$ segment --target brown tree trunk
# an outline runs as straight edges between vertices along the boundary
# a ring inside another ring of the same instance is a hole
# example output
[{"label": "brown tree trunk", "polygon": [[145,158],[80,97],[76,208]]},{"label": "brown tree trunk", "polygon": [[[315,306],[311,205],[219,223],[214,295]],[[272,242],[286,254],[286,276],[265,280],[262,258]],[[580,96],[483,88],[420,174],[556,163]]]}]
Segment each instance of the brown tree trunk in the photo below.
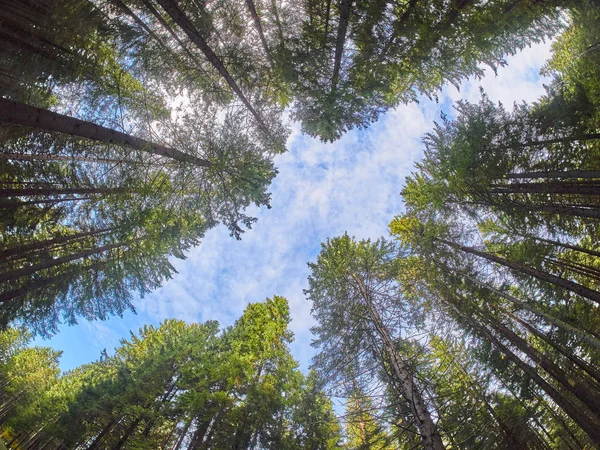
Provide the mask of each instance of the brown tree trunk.
[{"label": "brown tree trunk", "polygon": [[423,448],[427,450],[444,450],[445,447],[442,441],[438,430],[427,408],[425,401],[419,388],[414,381],[412,373],[410,369],[402,358],[398,355],[393,341],[388,330],[385,326],[377,309],[374,304],[370,294],[367,290],[359,276],[352,274],[351,276],[357,284],[362,297],[366,304],[371,320],[375,327],[376,331],[383,343],[383,350],[392,369],[395,378],[400,384],[402,388],[404,397],[411,403],[412,411],[417,422],[416,424],[420,432]]},{"label": "brown tree trunk", "polygon": [[22,257],[34,251],[38,251],[42,250],[47,251],[54,248],[58,244],[62,244],[85,237],[97,236],[117,229],[119,227],[107,227],[84,232],[76,233],[69,235],[62,236],[22,245],[4,250],[0,250],[0,259],[5,259],[16,256]]},{"label": "brown tree trunk", "polygon": [[466,314],[453,304],[445,300],[444,303],[451,307],[455,312],[477,330],[479,330],[494,346],[520,369],[530,377],[565,413],[569,415],[574,422],[591,438],[594,443],[600,444],[600,423],[597,423],[588,416],[577,406],[540,376],[537,371],[528,364],[523,361],[507,347],[503,344],[484,326],[478,323],[470,316]]},{"label": "brown tree trunk", "polygon": [[183,430],[182,430],[181,434],[174,447],[173,450],[180,450],[182,444],[187,434],[187,432],[191,425],[191,418],[186,424]]},{"label": "brown tree trunk", "polygon": [[566,170],[564,171],[535,171],[516,173],[510,173],[506,175],[506,179],[524,179],[547,178],[560,178],[567,179],[571,178],[590,179],[600,179],[600,171],[590,170]]},{"label": "brown tree trunk", "polygon": [[71,271],[63,274],[42,279],[27,283],[20,287],[11,291],[2,293],[0,295],[0,304],[34,293],[46,287],[63,283],[68,284],[72,278],[76,277],[81,271],[97,270],[106,264],[106,261],[100,261],[77,270]]},{"label": "brown tree trunk", "polygon": [[10,209],[14,210],[20,207],[31,205],[51,205],[73,201],[92,200],[96,197],[79,197],[75,198],[63,198],[45,199],[25,201],[16,201],[0,202],[0,209],[10,210]]},{"label": "brown tree trunk", "polygon": [[184,32],[194,44],[198,47],[213,66],[218,71],[228,84],[233,91],[255,118],[258,124],[264,131],[268,132],[268,128],[264,123],[260,115],[254,108],[219,58],[213,51],[189,19],[178,6],[176,0],[156,0],[172,19]]},{"label": "brown tree trunk", "polygon": [[120,450],[130,437],[138,426],[141,421],[141,417],[140,419],[139,417],[133,421],[127,429],[126,431],[113,448],[113,450]]},{"label": "brown tree trunk", "polygon": [[526,310],[544,319],[549,323],[570,333],[572,333],[584,341],[598,349],[600,349],[600,340],[573,326],[549,314],[527,302],[522,301],[515,297],[502,291],[467,274],[460,272],[460,275],[501,297],[511,302],[518,307]]},{"label": "brown tree trunk", "polygon": [[568,290],[593,301],[600,304],[600,292],[598,292],[576,283],[548,273],[543,271],[526,266],[520,263],[513,262],[501,257],[477,250],[471,247],[464,246],[441,238],[436,238],[438,241],[463,252],[474,255],[499,264],[521,273],[525,274]]},{"label": "brown tree trunk", "polygon": [[564,181],[520,183],[494,184],[490,185],[489,193],[494,194],[566,194],[592,196],[596,196],[600,195],[600,182],[595,180],[591,182],[581,181]]},{"label": "brown tree trunk", "polygon": [[521,337],[500,322],[492,318],[480,317],[487,321],[490,326],[522,352],[530,359],[541,367],[564,387],[565,390],[578,399],[590,409],[596,416],[600,418],[600,393],[592,386],[584,380],[577,376],[570,377],[559,367],[546,356],[535,349]]},{"label": "brown tree trunk", "polygon": [[268,44],[265,37],[261,22],[259,17],[253,0],[245,0],[245,2],[252,18],[256,29],[259,35],[266,56],[270,66],[273,68],[273,59],[272,59]]},{"label": "brown tree trunk", "polygon": [[212,162],[182,152],[178,150],[158,144],[98,125],[44,109],[38,108],[14,101],[0,98],[0,122],[20,125],[72,135],[90,139],[101,142],[125,145],[134,149],[169,158],[182,162],[194,164],[203,167],[210,167]]},{"label": "brown tree trunk", "polygon": [[337,86],[343,53],[344,45],[346,38],[347,31],[352,1],[353,0],[340,0],[339,13],[339,21],[337,33],[333,72],[332,77],[332,85],[331,92],[335,93]]},{"label": "brown tree trunk", "polygon": [[34,188],[12,189],[8,189],[0,188],[0,198],[13,197],[36,196],[64,195],[69,194],[99,194],[97,195],[116,194],[134,192],[132,189],[120,188],[91,188],[93,187],[85,188],[58,188],[49,187],[45,188]]},{"label": "brown tree trunk", "polygon": [[510,314],[513,320],[520,324],[532,334],[555,349],[557,352],[565,357],[574,364],[582,369],[586,373],[593,378],[596,382],[600,383],[600,372],[588,363],[580,358],[548,336],[538,330],[532,325],[521,319],[517,316],[513,314]]},{"label": "brown tree trunk", "polygon": [[115,419],[111,419],[107,424],[100,432],[96,437],[87,450],[98,450],[100,447],[101,442],[104,437],[109,433],[114,425],[115,425],[116,421]]},{"label": "brown tree trunk", "polygon": [[114,243],[95,248],[82,251],[71,255],[53,259],[50,259],[36,264],[0,274],[0,282],[4,282],[14,280],[27,275],[46,269],[54,267],[79,259],[96,254],[102,253],[109,250],[121,247],[128,243]]},{"label": "brown tree trunk", "polygon": [[100,163],[115,163],[119,164],[124,163],[134,164],[139,162],[124,159],[104,158],[100,158],[81,156],[70,155],[36,154],[1,153],[0,154],[0,159],[24,161],[59,161],[72,162],[74,161]]}]

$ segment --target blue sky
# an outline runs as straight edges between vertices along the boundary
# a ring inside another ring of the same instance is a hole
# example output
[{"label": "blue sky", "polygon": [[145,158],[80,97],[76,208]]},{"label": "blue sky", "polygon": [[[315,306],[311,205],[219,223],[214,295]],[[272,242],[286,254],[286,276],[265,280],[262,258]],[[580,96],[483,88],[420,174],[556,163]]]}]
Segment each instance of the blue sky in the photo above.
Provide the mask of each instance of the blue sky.
[{"label": "blue sky", "polygon": [[81,321],[77,326],[62,326],[58,335],[49,340],[36,340],[37,345],[48,345],[62,351],[61,368],[66,370],[97,359],[104,347],[111,353],[120,340],[145,324],[157,324],[168,317],[189,321],[218,320],[222,326],[230,325],[241,315],[246,305],[276,295],[287,297],[291,308],[291,328],[296,337],[291,350],[303,369],[307,370],[312,354],[310,328],[314,323],[310,315],[310,305],[303,295],[308,274],[307,262],[315,260],[323,241],[347,232],[360,239],[387,236],[388,222],[403,209],[399,194],[405,178],[422,154],[421,138],[439,118],[442,107],[447,113],[453,102],[461,98],[476,102],[480,98],[479,86],[483,87],[491,99],[509,105],[516,101],[533,101],[543,93],[543,79],[538,76],[539,68],[550,56],[549,44],[541,44],[528,49],[508,59],[508,66],[499,70],[496,77],[489,69],[484,80],[469,80],[461,86],[460,92],[453,87],[444,88],[438,104],[425,98],[418,104],[403,105],[383,116],[367,130],[350,132],[333,144],[324,144],[300,134],[296,125],[288,141],[288,152],[275,160],[280,173],[272,185],[272,209],[252,210],[259,221],[236,242],[223,227],[209,231],[201,245],[190,252],[187,259],[173,261],[178,273],[160,289],[135,302],[137,315],[131,313],[102,322]]}]

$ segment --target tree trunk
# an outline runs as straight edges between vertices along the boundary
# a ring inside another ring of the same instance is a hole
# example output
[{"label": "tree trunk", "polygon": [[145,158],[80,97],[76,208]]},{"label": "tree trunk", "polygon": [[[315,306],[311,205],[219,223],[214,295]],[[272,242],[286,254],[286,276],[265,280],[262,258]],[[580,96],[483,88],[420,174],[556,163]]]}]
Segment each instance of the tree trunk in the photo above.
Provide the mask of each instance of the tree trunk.
[{"label": "tree trunk", "polygon": [[12,189],[6,189],[0,188],[0,198],[13,197],[36,196],[64,195],[69,194],[96,194],[101,195],[127,193],[135,192],[134,190],[125,188],[93,188],[89,187],[71,188],[58,188],[49,187],[45,188],[34,188]]},{"label": "tree trunk", "polygon": [[553,348],[560,354],[567,358],[571,362],[582,369],[586,373],[593,378],[596,382],[600,383],[600,372],[588,363],[578,357],[569,350],[565,348],[553,339],[538,330],[532,325],[521,319],[517,316],[510,313],[510,317],[527,329],[530,333],[549,345]]},{"label": "tree trunk", "polygon": [[38,251],[42,250],[47,251],[54,248],[58,244],[62,244],[85,237],[95,236],[103,234],[107,232],[116,230],[119,227],[107,227],[99,229],[67,235],[35,242],[29,244],[25,244],[15,247],[9,248],[5,250],[0,250],[0,259],[7,259],[11,257],[18,256],[22,258],[26,255],[34,251]]},{"label": "tree trunk", "polygon": [[439,238],[434,238],[438,241],[463,252],[474,255],[499,264],[521,273],[529,275],[535,278],[552,284],[575,293],[581,296],[600,304],[600,292],[598,292],[576,283],[534,268],[529,267],[522,264],[510,261],[504,258],[481,251],[449,241]]},{"label": "tree trunk", "polygon": [[600,252],[589,249],[576,245],[574,245],[553,240],[526,235],[521,235],[524,237],[533,239],[542,242],[559,247],[572,250],[592,256],[596,257],[600,257]]},{"label": "tree trunk", "polygon": [[98,450],[100,447],[101,442],[103,438],[107,435],[115,424],[117,420],[113,419],[107,423],[107,424],[100,432],[95,438],[94,440],[88,448],[87,450]]},{"label": "tree trunk", "polygon": [[472,326],[483,334],[494,346],[520,369],[530,377],[560,408],[568,414],[571,418],[592,440],[595,444],[600,444],[600,424],[595,422],[561,393],[540,376],[536,370],[523,361],[500,341],[485,327],[476,322],[473,318],[463,313],[460,309],[450,302],[445,299],[444,303],[451,307],[455,312]]},{"label": "tree trunk", "polygon": [[352,274],[352,277],[357,284],[368,309],[370,317],[383,344],[383,350],[387,357],[395,377],[402,387],[404,397],[411,403],[414,416],[418,422],[416,424],[419,430],[424,449],[429,450],[444,450],[445,447],[442,441],[438,430],[428,410],[424,399],[421,392],[416,384],[410,369],[398,354],[394,345],[393,341],[378,312],[369,293],[360,278],[356,274]]},{"label": "tree trunk", "polygon": [[343,53],[344,45],[346,38],[347,31],[352,1],[353,0],[340,0],[339,13],[339,21],[337,33],[333,72],[332,77],[332,83],[331,94],[335,93],[337,86]]},{"label": "tree trunk", "polygon": [[567,170],[563,171],[535,171],[516,173],[510,173],[506,175],[506,179],[523,179],[546,178],[565,178],[596,179],[596,178],[600,179],[600,171],[590,170]]},{"label": "tree trunk", "polygon": [[67,155],[39,154],[29,154],[7,153],[0,153],[0,159],[24,161],[52,161],[50,162],[59,161],[72,162],[77,161],[81,162],[104,163],[113,163],[120,164],[122,163],[135,164],[140,162],[125,159],[103,158],[99,158],[83,156]]},{"label": "tree trunk", "polygon": [[460,272],[461,275],[473,282],[478,284],[486,289],[511,302],[520,308],[527,310],[544,319],[549,323],[570,333],[572,333],[589,344],[598,349],[600,349],[600,340],[569,324],[544,312],[538,308],[498,289],[473,277],[462,272]]},{"label": "tree trunk", "polygon": [[176,0],[156,0],[172,19],[184,32],[194,44],[198,47],[213,66],[218,71],[228,84],[233,91],[255,118],[259,126],[266,132],[268,132],[268,128],[264,123],[260,115],[254,108],[219,58],[213,51],[189,19],[178,6]]},{"label": "tree trunk", "polygon": [[53,259],[50,259],[31,266],[18,269],[0,274],[0,282],[4,282],[14,280],[27,275],[46,269],[58,266],[72,261],[120,247],[124,246],[128,243],[114,243],[95,248],[82,251],[71,255]]},{"label": "tree trunk", "polygon": [[489,193],[494,194],[565,194],[591,196],[596,196],[600,195],[600,181],[595,180],[591,181],[587,180],[579,181],[555,181],[533,182],[524,182],[501,184],[492,184],[489,189]]},{"label": "tree trunk", "polygon": [[174,446],[173,450],[180,450],[182,444],[184,439],[185,439],[187,432],[190,427],[192,420],[190,419],[186,424],[183,430],[182,431],[180,436],[176,443],[175,448]]},{"label": "tree trunk", "polygon": [[203,167],[211,167],[211,162],[182,152],[178,150],[158,144],[98,125],[47,110],[38,108],[14,101],[0,98],[0,122],[20,125],[82,137],[105,143],[110,143],[129,146],[134,149],[169,158],[182,162],[194,164]]},{"label": "tree trunk", "polygon": [[[544,213],[559,215],[579,217],[585,218],[600,219],[600,211],[598,208],[584,207],[579,205],[577,206],[547,205],[525,204],[516,204],[514,203],[507,205],[500,203],[495,204],[500,207],[505,207],[528,211],[538,211]],[[485,203],[487,205],[492,204],[495,202]]]},{"label": "tree trunk", "polygon": [[120,450],[125,444],[129,438],[133,433],[141,421],[141,417],[139,417],[133,421],[127,429],[126,431],[113,448],[113,450]]},{"label": "tree trunk", "polygon": [[490,326],[522,352],[530,359],[541,367],[564,387],[572,396],[577,398],[591,410],[596,416],[600,418],[600,393],[591,385],[579,377],[570,377],[559,367],[547,357],[535,349],[521,337],[500,322],[492,318],[480,317],[487,321]]},{"label": "tree trunk", "polygon": [[[538,145],[550,145],[558,143],[564,143],[576,141],[580,141],[595,140],[600,139],[600,133],[589,133],[587,134],[579,134],[579,135],[563,137],[536,141],[533,141],[517,144],[517,148],[522,147],[530,147]],[[514,146],[503,146],[505,147],[500,147],[500,149],[514,149]]]},{"label": "tree trunk", "polygon": [[0,202],[0,209],[9,210],[13,210],[24,206],[41,204],[39,205],[46,205],[51,204],[51,205],[73,201],[92,200],[96,197],[78,197],[76,198],[42,199],[38,200],[24,201],[16,201]]},{"label": "tree trunk", "polygon": [[265,37],[261,22],[259,17],[253,0],[244,0],[247,6],[254,23],[254,25],[259,35],[266,56],[270,66],[273,68],[273,59],[272,59],[268,44]]}]

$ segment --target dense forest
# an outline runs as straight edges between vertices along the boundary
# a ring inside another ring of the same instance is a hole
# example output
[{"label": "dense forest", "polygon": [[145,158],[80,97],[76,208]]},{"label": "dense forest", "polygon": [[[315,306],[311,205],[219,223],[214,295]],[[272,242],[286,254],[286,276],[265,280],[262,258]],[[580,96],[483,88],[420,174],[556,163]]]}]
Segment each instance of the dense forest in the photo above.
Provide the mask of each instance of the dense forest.
[{"label": "dense forest", "polygon": [[[0,0],[0,444],[13,449],[428,449],[600,449],[600,3],[590,0],[337,0],[242,0]],[[303,374],[291,353],[290,308],[282,296],[250,304],[234,325],[221,328],[217,322],[189,323],[167,318],[158,326],[145,326],[95,361],[61,374],[57,350],[32,344],[33,337],[57,334],[59,325],[106,318],[133,309],[133,300],[156,289],[175,274],[174,258],[182,258],[219,224],[238,240],[256,221],[251,206],[271,208],[269,187],[277,173],[276,160],[285,150],[292,120],[308,135],[330,143],[352,129],[365,129],[388,110],[426,97],[436,99],[444,86],[460,84],[506,65],[505,59],[530,45],[552,39],[552,57],[541,70],[552,79],[537,102],[508,105],[493,102],[483,91],[479,102],[459,101],[423,138],[423,156],[399,190],[406,208],[390,221],[388,237],[361,241],[346,234],[326,240],[312,262],[305,296],[316,325],[312,330],[316,352],[310,373]]]}]

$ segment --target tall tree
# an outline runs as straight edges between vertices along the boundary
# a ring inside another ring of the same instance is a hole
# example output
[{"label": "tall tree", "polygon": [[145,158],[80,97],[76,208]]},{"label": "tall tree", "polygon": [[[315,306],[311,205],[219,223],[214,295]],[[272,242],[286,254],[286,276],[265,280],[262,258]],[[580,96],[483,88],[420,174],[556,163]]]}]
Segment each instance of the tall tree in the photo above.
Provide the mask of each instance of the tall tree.
[{"label": "tall tree", "polygon": [[445,448],[423,391],[408,360],[397,350],[396,341],[401,337],[391,333],[402,324],[402,309],[391,303],[391,299],[398,294],[398,287],[394,279],[394,265],[389,263],[396,250],[394,246],[382,240],[372,243],[368,241],[357,242],[345,235],[325,243],[316,263],[309,264],[312,271],[309,281],[309,288],[306,292],[308,299],[313,302],[312,312],[319,325],[312,329],[317,337],[313,344],[321,348],[314,365],[322,370],[331,383],[349,383],[354,373],[362,373],[366,370],[381,370],[385,375],[386,383],[395,390],[398,404],[403,398],[410,404],[412,419],[418,428],[424,448],[433,449]]}]

